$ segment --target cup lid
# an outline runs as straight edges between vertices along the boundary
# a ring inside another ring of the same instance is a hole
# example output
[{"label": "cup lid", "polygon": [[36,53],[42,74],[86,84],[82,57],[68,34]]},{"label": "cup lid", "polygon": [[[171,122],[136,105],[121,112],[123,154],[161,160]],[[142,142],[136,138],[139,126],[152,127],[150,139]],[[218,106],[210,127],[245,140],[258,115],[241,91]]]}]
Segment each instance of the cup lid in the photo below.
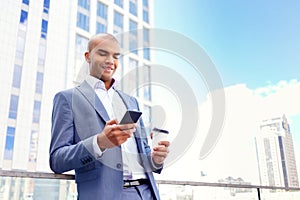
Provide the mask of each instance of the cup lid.
[{"label": "cup lid", "polygon": [[169,134],[169,131],[162,129],[160,129],[155,127],[151,130],[154,131],[159,132],[167,134]]}]

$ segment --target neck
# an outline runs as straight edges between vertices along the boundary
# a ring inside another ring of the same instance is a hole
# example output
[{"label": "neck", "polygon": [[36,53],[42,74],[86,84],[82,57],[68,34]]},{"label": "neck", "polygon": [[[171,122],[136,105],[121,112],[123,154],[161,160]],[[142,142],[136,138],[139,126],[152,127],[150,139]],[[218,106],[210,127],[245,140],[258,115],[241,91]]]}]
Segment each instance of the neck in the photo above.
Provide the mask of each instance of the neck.
[{"label": "neck", "polygon": [[107,80],[105,81],[103,80],[105,86],[105,87],[107,90],[111,88],[111,87],[115,81],[114,79],[109,79],[111,80]]}]

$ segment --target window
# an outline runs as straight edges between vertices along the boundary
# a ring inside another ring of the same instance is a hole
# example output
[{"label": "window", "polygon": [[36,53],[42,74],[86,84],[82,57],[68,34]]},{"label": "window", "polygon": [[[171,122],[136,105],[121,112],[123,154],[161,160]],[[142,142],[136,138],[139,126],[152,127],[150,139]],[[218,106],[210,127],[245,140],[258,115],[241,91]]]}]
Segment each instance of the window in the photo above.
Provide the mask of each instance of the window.
[{"label": "window", "polygon": [[149,23],[149,9],[148,0],[143,0],[143,21],[144,21],[148,23]]},{"label": "window", "polygon": [[100,33],[107,32],[107,26],[106,25],[99,22],[97,22],[96,33]]},{"label": "window", "polygon": [[114,3],[120,7],[123,8],[123,0],[114,0]]},{"label": "window", "polygon": [[129,78],[125,80],[128,80],[128,83],[127,83],[129,91],[135,91],[136,89],[136,94],[138,97],[138,61],[132,58],[129,58],[129,64],[128,75],[127,75]]},{"label": "window", "polygon": [[28,14],[28,12],[23,10],[21,10],[20,23],[23,24],[27,24]]},{"label": "window", "polygon": [[145,28],[143,30],[143,43],[144,47],[143,52],[143,57],[148,60],[150,60],[150,54],[149,41],[150,43],[149,29]]},{"label": "window", "polygon": [[143,0],[143,6],[147,8],[148,8],[148,0]]},{"label": "window", "polygon": [[119,26],[117,27],[123,28],[123,15],[118,12],[115,11],[114,14],[114,25]]},{"label": "window", "polygon": [[130,19],[129,26],[130,33],[135,35],[136,37],[137,35],[137,23],[135,21],[131,20]]},{"label": "window", "polygon": [[16,57],[22,59],[23,59],[25,44],[25,38],[22,36],[18,35],[17,37],[16,52]]},{"label": "window", "polygon": [[86,15],[82,13],[78,12],[77,15],[77,27],[78,27],[84,30],[89,31],[89,17]]},{"label": "window", "polygon": [[88,10],[90,9],[90,0],[78,0],[78,5]]},{"label": "window", "polygon": [[22,0],[23,3],[27,5],[29,5],[29,0]]},{"label": "window", "polygon": [[143,10],[143,21],[145,21],[145,22],[149,23],[149,15],[148,10]]},{"label": "window", "polygon": [[16,88],[20,88],[21,80],[22,71],[22,67],[20,65],[16,65],[16,63],[14,67],[13,79],[12,86]]},{"label": "window", "polygon": [[150,39],[148,38],[150,38],[149,35],[149,29],[144,28],[143,31],[143,38],[144,44],[149,44]]},{"label": "window", "polygon": [[36,77],[36,81],[35,92],[39,94],[43,93],[42,92],[43,86],[43,73],[39,72],[37,72]]},{"label": "window", "polygon": [[129,9],[130,13],[136,16],[137,16],[137,1],[135,0],[130,0],[129,3]]},{"label": "window", "polygon": [[130,19],[129,25],[130,35],[129,40],[129,44],[130,52],[137,54],[138,54],[137,47],[138,49],[137,40],[137,23],[131,20]]},{"label": "window", "polygon": [[47,21],[43,19],[42,21],[41,32],[41,38],[42,38],[46,39],[48,26],[48,21]]},{"label": "window", "polygon": [[39,123],[40,117],[41,102],[39,101],[34,101],[34,105],[33,116],[33,123]]},{"label": "window", "polygon": [[45,62],[46,51],[46,47],[45,44],[40,43],[39,47],[38,58],[38,65],[43,66]]},{"label": "window", "polygon": [[84,55],[84,53],[87,49],[88,41],[88,39],[80,35],[76,34],[76,38],[75,51],[76,59],[82,60]]},{"label": "window", "polygon": [[143,52],[143,58],[149,60],[150,60],[150,48],[146,47],[144,47]]},{"label": "window", "polygon": [[98,1],[97,4],[97,16],[99,16],[105,19],[107,19],[107,5],[104,4]]},{"label": "window", "polygon": [[28,161],[31,162],[36,162],[37,158],[38,144],[38,132],[36,131],[32,131],[31,134],[30,144],[29,157]]},{"label": "window", "polygon": [[6,138],[5,146],[4,159],[8,160],[12,160],[13,151],[14,143],[15,129],[16,128],[8,126],[10,127],[7,127],[7,131]]},{"label": "window", "polygon": [[9,118],[14,119],[18,118],[17,117],[18,103],[19,97],[15,95],[11,95],[10,104],[9,114]]},{"label": "window", "polygon": [[150,101],[151,101],[151,82],[150,84],[151,77],[151,73],[150,66],[144,66],[143,75],[145,77],[143,77],[145,85],[143,88],[144,88],[144,99]]},{"label": "window", "polygon": [[44,7],[43,12],[47,14],[49,13],[50,0],[44,0]]},{"label": "window", "polygon": [[149,133],[151,132],[151,120],[152,116],[151,107],[147,105],[144,104],[143,109],[143,115],[142,115],[144,123],[146,130],[146,132],[150,132]]}]

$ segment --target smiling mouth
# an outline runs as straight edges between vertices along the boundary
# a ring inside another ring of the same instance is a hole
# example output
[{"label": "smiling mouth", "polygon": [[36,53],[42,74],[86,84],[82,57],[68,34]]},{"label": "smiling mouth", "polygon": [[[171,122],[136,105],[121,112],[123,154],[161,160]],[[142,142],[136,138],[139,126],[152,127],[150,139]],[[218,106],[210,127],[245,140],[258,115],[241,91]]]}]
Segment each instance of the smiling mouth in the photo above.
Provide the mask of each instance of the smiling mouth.
[{"label": "smiling mouth", "polygon": [[113,71],[114,69],[114,67],[106,66],[102,66],[102,68],[106,71]]}]

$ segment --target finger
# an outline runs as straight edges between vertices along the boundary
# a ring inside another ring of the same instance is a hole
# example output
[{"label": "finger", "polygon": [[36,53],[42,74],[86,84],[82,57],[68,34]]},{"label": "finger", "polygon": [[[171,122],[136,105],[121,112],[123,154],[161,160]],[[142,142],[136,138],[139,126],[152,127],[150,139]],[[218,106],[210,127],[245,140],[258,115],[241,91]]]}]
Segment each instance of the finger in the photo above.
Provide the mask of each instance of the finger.
[{"label": "finger", "polygon": [[137,125],[136,123],[133,123],[129,124],[124,124],[118,125],[118,129],[119,128],[122,130],[134,129],[138,126]]},{"label": "finger", "polygon": [[165,147],[169,147],[170,143],[169,141],[159,141],[158,144],[160,145],[164,145]]},{"label": "finger", "polygon": [[169,152],[169,148],[163,145],[161,145],[154,147],[153,150],[154,151],[168,152]]},{"label": "finger", "polygon": [[107,120],[106,125],[112,125],[117,124],[117,120],[115,119],[113,119],[108,121]]},{"label": "finger", "polygon": [[161,158],[165,159],[168,155],[168,153],[166,152],[152,152],[152,157],[155,158]]}]

